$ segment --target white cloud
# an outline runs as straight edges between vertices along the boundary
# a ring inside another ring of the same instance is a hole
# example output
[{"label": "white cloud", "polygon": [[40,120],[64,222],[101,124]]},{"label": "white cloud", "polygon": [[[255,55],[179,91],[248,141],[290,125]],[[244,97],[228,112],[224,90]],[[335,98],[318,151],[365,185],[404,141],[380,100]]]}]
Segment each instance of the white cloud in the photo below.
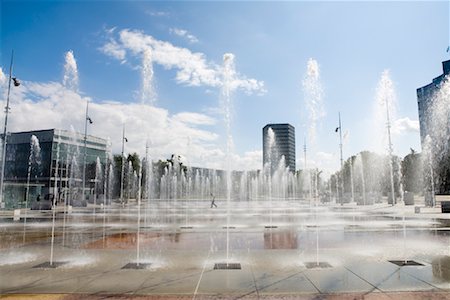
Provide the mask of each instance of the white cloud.
[{"label": "white cloud", "polygon": [[[340,168],[340,164],[339,157],[336,153],[331,153],[320,151],[312,155],[308,155],[307,160],[307,169],[312,169],[317,168],[320,170],[324,171],[323,178],[325,178]],[[304,170],[304,156],[300,155],[296,161],[296,168]]]},{"label": "white cloud", "polygon": [[177,121],[190,124],[201,125],[212,125],[216,123],[216,121],[212,118],[203,114],[188,112],[182,112],[184,113],[179,113],[173,116],[173,119]]},{"label": "white cloud", "polygon": [[232,169],[237,170],[254,170],[261,169],[262,167],[262,150],[253,150],[255,151],[251,151],[245,152],[243,156],[236,155],[236,154],[232,156]]},{"label": "white cloud", "polygon": [[408,117],[404,117],[406,118],[402,118],[395,120],[392,129],[393,134],[402,135],[400,134],[409,133],[418,133],[420,128],[418,120],[412,120]]},{"label": "white cloud", "polygon": [[199,40],[194,35],[190,34],[187,30],[176,28],[170,28],[169,32],[178,36],[186,38],[190,43],[197,43]]},{"label": "white cloud", "polygon": [[0,87],[4,86],[5,85],[7,80],[6,76],[3,71],[1,67],[0,68]]},{"label": "white cloud", "polygon": [[111,39],[108,43],[104,44],[103,46],[98,49],[102,51],[102,52],[123,62],[125,61],[126,53],[126,51],[119,46],[115,40]]},{"label": "white cloud", "polygon": [[[145,147],[148,140],[150,154],[153,160],[169,158],[171,154],[176,153],[186,157],[190,165],[220,169],[224,169],[226,156],[221,146],[219,137],[216,133],[202,128],[202,126],[214,125],[216,120],[202,113],[182,112],[172,116],[167,110],[140,103],[122,103],[115,101],[96,102],[73,91],[68,89],[58,82],[50,82],[46,83],[23,81],[21,86],[11,90],[11,111],[8,130],[12,132],[55,128],[70,130],[72,126],[77,132],[83,132],[86,101],[89,100],[89,115],[93,122],[88,128],[88,134],[111,140],[113,153],[121,153],[122,127],[125,121],[127,142],[125,149],[126,153],[138,152],[141,156],[145,153]],[[239,170],[260,169],[262,164],[262,155],[260,150],[247,152],[242,155],[232,154],[232,168]]]},{"label": "white cloud", "polygon": [[323,161],[332,161],[334,158],[334,154],[325,152],[319,152],[321,151],[317,152],[316,156],[318,160]]},{"label": "white cloud", "polygon": [[[168,42],[158,40],[151,36],[135,30],[125,29],[114,35],[109,34],[109,40],[99,49],[104,53],[116,59],[123,61],[128,53],[134,56],[140,56],[146,51],[150,50],[152,54],[153,63],[159,64],[168,69],[177,69],[175,80],[180,84],[191,86],[221,87],[222,83],[222,66],[208,61],[207,61],[204,54],[199,52],[193,53],[188,49],[175,46]],[[265,93],[264,83],[255,79],[249,79],[237,73],[232,83],[233,88],[241,89],[248,93],[256,93],[260,94]]]},{"label": "white cloud", "polygon": [[170,16],[170,13],[163,11],[146,11],[146,15],[147,14],[151,16],[158,17],[166,17]]}]

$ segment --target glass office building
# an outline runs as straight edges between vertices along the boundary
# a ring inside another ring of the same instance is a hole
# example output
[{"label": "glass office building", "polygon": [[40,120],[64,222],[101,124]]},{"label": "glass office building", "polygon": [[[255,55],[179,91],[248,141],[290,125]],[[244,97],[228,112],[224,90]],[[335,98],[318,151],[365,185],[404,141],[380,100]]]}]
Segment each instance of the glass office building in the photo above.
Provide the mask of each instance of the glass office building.
[{"label": "glass office building", "polygon": [[[445,103],[444,99],[435,98],[446,79],[450,74],[450,60],[442,62],[443,73],[437,77],[433,79],[431,83],[417,89],[417,93],[418,109],[422,150],[426,149],[425,144],[427,135],[431,140],[430,150],[432,154],[429,158],[432,162],[433,166],[434,180],[434,189],[437,194],[450,194],[450,154],[449,150],[450,140],[448,140],[449,124],[448,107],[444,107]],[[431,171],[425,166],[425,177],[426,189],[429,193],[433,188],[430,184]],[[445,116],[447,113],[447,122],[444,118],[439,120],[439,115]],[[427,201],[431,201],[429,197]]]},{"label": "glass office building", "polygon": [[268,131],[270,127],[274,131],[275,137],[276,161],[278,161],[283,156],[284,156],[286,164],[290,171],[295,172],[296,168],[295,145],[295,130],[294,126],[287,124],[267,124],[263,129],[263,164],[265,165],[269,160],[269,151],[268,138],[269,140]]},{"label": "glass office building", "polygon": [[[105,167],[108,157],[108,142],[104,139],[88,135],[86,139],[86,147],[85,149],[84,135],[76,132],[54,129],[12,133],[7,136],[7,142],[5,166],[4,197],[7,207],[23,207],[28,194],[28,200],[35,199],[39,194],[42,198],[50,194],[61,195],[69,186],[76,187],[81,192],[84,160],[86,164],[85,188],[84,195],[90,194],[94,187],[96,163],[98,157],[101,164]],[[33,151],[32,136],[36,136]],[[36,144],[36,137],[39,142],[39,148]]]}]

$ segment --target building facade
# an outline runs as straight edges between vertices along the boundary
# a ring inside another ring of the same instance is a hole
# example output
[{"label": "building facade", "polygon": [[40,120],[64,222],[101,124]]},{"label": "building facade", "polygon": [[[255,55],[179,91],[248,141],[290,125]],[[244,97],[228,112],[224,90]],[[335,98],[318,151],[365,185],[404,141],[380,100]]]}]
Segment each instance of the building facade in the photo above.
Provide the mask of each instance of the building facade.
[{"label": "building facade", "polygon": [[425,137],[428,135],[433,136],[433,130],[431,127],[431,121],[432,121],[430,117],[431,113],[430,108],[431,110],[432,100],[434,95],[439,88],[445,77],[450,74],[450,60],[442,62],[443,74],[433,79],[431,83],[417,89],[417,94],[418,108],[420,127],[420,132],[422,147],[424,143]]},{"label": "building facade", "polygon": [[[277,162],[284,156],[285,162],[290,171],[295,172],[296,168],[295,136],[295,130],[294,126],[287,124],[268,124],[263,127],[263,164],[265,165],[270,162],[272,163]],[[271,138],[270,129],[273,131],[274,135]],[[274,138],[273,142],[270,140]],[[277,167],[276,165],[271,167]]]},{"label": "building facade", "polygon": [[450,194],[450,154],[449,150],[450,142],[449,134],[450,118],[450,108],[448,104],[448,100],[438,96],[439,92],[447,77],[450,76],[450,60],[442,62],[443,74],[433,79],[431,83],[417,89],[418,112],[419,116],[421,144],[423,152],[423,155],[427,155],[429,159],[423,160],[431,163],[424,164],[424,179],[426,195],[426,201],[428,205],[433,205],[432,191],[436,194]]},{"label": "building facade", "polygon": [[43,130],[11,133],[7,137],[6,157],[5,162],[4,199],[8,207],[23,207],[28,196],[28,201],[35,199],[39,194],[42,198],[50,194],[60,194],[69,188],[77,189],[80,196],[82,192],[83,164],[86,163],[85,189],[84,194],[89,194],[93,189],[95,178],[97,158],[103,166],[107,163],[109,146],[107,140],[90,135],[86,136],[86,153],[84,146],[84,134],[63,130],[49,129]]}]

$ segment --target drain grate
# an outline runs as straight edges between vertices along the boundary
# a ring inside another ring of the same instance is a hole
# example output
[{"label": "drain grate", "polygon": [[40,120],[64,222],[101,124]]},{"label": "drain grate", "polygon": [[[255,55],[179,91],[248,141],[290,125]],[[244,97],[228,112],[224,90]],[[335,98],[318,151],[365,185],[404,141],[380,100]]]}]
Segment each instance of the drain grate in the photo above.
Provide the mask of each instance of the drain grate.
[{"label": "drain grate", "polygon": [[423,266],[423,264],[417,262],[412,260],[389,260],[389,262],[401,267],[404,266]]},{"label": "drain grate", "polygon": [[45,262],[37,265],[32,268],[57,268],[68,263],[69,262],[63,261],[58,261],[56,262],[52,262],[52,264],[49,263],[51,262]]},{"label": "drain grate", "polygon": [[193,227],[191,226],[180,226],[181,229],[193,229]]},{"label": "drain grate", "polygon": [[265,226],[266,229],[273,229],[278,228],[278,226],[268,225],[270,226]]},{"label": "drain grate", "polygon": [[216,263],[214,266],[214,270],[240,270],[241,268],[241,264],[239,263]]},{"label": "drain grate", "polygon": [[138,270],[143,269],[148,269],[150,267],[151,263],[138,263],[140,264],[134,263],[129,263],[122,267],[122,269],[134,269]]},{"label": "drain grate", "polygon": [[223,226],[223,229],[234,229],[237,227],[233,226]]},{"label": "drain grate", "polygon": [[314,269],[327,268],[331,268],[332,266],[327,262],[305,262],[304,265],[305,265],[307,269]]}]

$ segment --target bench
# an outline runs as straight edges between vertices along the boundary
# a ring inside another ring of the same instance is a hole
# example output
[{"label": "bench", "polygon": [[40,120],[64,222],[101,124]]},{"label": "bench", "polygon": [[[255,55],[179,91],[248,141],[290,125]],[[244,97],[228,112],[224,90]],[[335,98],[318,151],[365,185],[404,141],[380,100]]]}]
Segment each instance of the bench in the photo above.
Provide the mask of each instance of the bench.
[{"label": "bench", "polygon": [[436,203],[436,207],[440,207],[442,213],[450,213],[450,195],[436,195],[435,198]]}]

